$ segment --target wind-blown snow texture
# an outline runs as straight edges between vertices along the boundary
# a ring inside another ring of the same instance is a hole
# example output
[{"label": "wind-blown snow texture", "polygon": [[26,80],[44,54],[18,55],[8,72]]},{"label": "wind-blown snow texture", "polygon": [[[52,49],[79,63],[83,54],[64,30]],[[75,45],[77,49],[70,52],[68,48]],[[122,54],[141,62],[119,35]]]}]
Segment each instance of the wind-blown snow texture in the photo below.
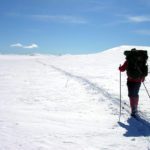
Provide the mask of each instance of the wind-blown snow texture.
[{"label": "wind-blown snow texture", "polygon": [[[118,68],[119,64],[124,62],[125,59],[123,53],[124,50],[128,50],[134,47],[130,46],[122,46],[99,53],[87,55],[70,55],[58,56],[38,55],[32,56],[0,55],[0,150],[136,150],[134,149],[146,150],[150,149],[150,100],[143,86],[141,86],[139,109],[143,121],[138,121],[130,117],[130,109],[127,95],[126,80],[126,74],[122,72],[122,105],[124,108],[122,112],[121,120],[118,124],[119,108],[119,73]],[[145,83],[148,89],[150,89],[150,77],[147,77]],[[136,47],[139,49],[147,49],[150,53],[150,47]]]}]

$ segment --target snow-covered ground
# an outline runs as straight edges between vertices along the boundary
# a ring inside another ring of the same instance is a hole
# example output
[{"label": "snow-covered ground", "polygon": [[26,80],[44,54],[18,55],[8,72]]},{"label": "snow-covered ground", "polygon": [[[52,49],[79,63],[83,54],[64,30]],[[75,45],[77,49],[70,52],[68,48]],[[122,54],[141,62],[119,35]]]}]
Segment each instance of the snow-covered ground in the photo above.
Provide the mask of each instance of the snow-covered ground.
[{"label": "snow-covered ground", "polygon": [[[12,55],[0,55],[0,150],[136,150],[134,149],[146,150],[150,150],[150,100],[143,86],[141,85],[139,109],[142,116],[143,122],[140,122],[130,117],[130,111],[126,85],[126,74],[122,72],[122,106],[123,106],[121,118],[120,122],[118,122],[119,118],[119,75],[118,66],[124,62],[125,58],[123,54],[124,50],[129,50],[135,46],[120,46],[100,53],[87,55],[65,55],[61,56],[41,55],[30,56]],[[150,89],[150,77],[147,77],[145,83],[148,89]],[[150,47],[136,47],[139,49],[146,49],[150,53]]]}]

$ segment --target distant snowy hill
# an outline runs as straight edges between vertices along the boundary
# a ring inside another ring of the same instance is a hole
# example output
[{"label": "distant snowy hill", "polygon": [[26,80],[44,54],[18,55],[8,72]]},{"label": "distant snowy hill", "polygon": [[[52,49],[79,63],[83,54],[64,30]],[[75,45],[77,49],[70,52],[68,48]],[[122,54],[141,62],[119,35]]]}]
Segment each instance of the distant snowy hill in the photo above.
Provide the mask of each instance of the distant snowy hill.
[{"label": "distant snowy hill", "polygon": [[[126,85],[126,73],[122,73],[122,111],[121,120],[118,124],[119,114],[119,75],[118,66],[124,62],[125,58],[123,52],[132,48],[142,49],[150,51],[150,47],[132,46],[120,46],[96,54],[82,55],[64,55],[60,56],[46,55],[34,55],[30,56],[24,55],[0,55],[0,126],[1,130],[0,135],[0,150],[106,150],[133,150],[138,149],[143,150],[150,149],[150,100],[143,86],[141,87],[139,108],[141,116],[143,120],[142,122],[136,120],[130,117],[130,111]],[[150,79],[149,75],[146,79],[145,83],[148,89],[150,89]]]}]

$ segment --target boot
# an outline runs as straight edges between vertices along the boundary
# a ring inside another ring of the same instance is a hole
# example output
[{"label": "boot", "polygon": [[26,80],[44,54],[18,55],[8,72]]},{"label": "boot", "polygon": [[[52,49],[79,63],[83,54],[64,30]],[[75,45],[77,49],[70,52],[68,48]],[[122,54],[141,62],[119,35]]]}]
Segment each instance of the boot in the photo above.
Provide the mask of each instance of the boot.
[{"label": "boot", "polygon": [[138,111],[137,110],[139,98],[137,97],[130,97],[130,102],[131,112],[131,116],[135,116],[136,115]]},{"label": "boot", "polygon": [[137,112],[137,107],[133,107],[131,110],[131,116],[136,116],[136,115],[138,111]]}]

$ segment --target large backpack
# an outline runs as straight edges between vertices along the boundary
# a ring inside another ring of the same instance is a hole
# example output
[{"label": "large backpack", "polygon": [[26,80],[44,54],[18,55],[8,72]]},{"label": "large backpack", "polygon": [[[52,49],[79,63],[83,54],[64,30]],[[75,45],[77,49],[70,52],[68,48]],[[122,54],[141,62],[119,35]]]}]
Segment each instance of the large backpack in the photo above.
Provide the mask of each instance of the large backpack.
[{"label": "large backpack", "polygon": [[141,50],[131,49],[131,51],[125,51],[124,54],[126,56],[127,64],[128,64],[127,67],[127,75],[132,78],[135,79],[141,78],[147,76],[148,74],[148,68],[147,61],[148,57],[147,52],[146,50]]}]

